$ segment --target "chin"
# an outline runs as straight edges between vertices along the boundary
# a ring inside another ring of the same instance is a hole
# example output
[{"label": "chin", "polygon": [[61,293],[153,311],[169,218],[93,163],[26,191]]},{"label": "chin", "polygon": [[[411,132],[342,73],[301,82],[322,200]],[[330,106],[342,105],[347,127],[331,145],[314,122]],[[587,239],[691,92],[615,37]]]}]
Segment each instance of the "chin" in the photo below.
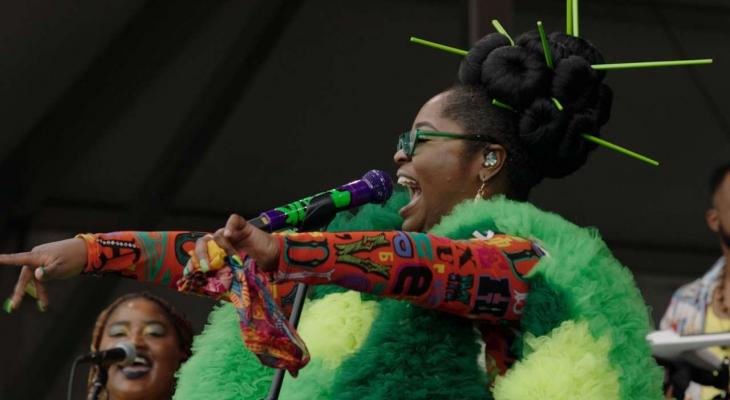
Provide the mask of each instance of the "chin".
[{"label": "chin", "polygon": [[422,219],[417,219],[412,217],[404,220],[401,228],[403,231],[414,232],[418,232],[422,231],[423,223]]},{"label": "chin", "polygon": [[[131,399],[148,399],[157,396],[156,392],[160,389],[156,385],[157,377],[151,373],[131,379],[124,376],[121,372],[116,372],[120,375],[115,376],[114,381],[108,383],[108,389],[120,395],[126,396]],[[113,384],[113,388],[109,386]]]}]

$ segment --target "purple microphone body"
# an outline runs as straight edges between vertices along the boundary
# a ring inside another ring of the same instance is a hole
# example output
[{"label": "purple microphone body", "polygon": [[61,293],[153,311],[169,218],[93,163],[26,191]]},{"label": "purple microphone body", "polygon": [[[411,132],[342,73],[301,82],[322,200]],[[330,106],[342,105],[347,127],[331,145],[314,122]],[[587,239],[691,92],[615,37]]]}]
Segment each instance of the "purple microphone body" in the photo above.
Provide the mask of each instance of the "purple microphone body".
[{"label": "purple microphone body", "polygon": [[392,195],[393,185],[391,180],[387,173],[379,170],[371,170],[366,173],[363,178],[324,192],[298,200],[262,213],[256,218],[248,222],[271,232],[286,228],[297,228],[305,230],[320,228],[329,223],[336,213],[343,210],[369,203],[384,203]]}]

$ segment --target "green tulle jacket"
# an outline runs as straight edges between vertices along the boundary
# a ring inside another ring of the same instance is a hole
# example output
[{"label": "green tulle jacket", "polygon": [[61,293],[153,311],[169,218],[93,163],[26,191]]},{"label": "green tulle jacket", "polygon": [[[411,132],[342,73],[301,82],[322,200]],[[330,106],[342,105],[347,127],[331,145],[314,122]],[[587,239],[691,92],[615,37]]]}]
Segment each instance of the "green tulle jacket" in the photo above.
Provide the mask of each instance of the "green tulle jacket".
[{"label": "green tulle jacket", "polygon": [[[486,201],[464,202],[429,232],[454,239],[471,238],[474,231],[493,230],[538,241],[547,253],[529,274],[530,291],[514,350],[519,360],[504,375],[492,380],[485,373],[479,334],[469,320],[413,306],[405,302],[378,298],[331,287],[315,287],[305,308],[299,330],[313,358],[296,379],[286,377],[282,391],[281,399],[569,399],[661,399],[662,372],[652,358],[645,337],[651,327],[648,311],[629,271],[614,258],[595,230],[578,227],[554,214],[542,211],[530,204],[498,197]],[[211,314],[209,324],[193,343],[193,357],[180,368],[175,399],[258,399],[266,397],[273,371],[260,365],[242,344],[236,314],[231,305],[218,306]],[[402,222],[396,211],[407,200],[399,193],[385,207],[365,206],[355,215],[340,215],[328,229],[333,231],[398,229]]]}]

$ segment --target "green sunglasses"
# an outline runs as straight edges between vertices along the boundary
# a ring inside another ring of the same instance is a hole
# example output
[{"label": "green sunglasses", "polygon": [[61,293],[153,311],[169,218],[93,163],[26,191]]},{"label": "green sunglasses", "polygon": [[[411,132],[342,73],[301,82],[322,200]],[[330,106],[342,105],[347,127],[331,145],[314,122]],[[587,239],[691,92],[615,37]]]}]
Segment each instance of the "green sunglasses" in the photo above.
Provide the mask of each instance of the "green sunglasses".
[{"label": "green sunglasses", "polygon": [[431,137],[439,137],[484,142],[493,142],[492,139],[484,135],[476,134],[460,134],[435,131],[425,131],[415,128],[400,135],[397,147],[397,151],[403,150],[406,156],[410,158],[414,154],[417,142],[425,140],[424,138]]}]

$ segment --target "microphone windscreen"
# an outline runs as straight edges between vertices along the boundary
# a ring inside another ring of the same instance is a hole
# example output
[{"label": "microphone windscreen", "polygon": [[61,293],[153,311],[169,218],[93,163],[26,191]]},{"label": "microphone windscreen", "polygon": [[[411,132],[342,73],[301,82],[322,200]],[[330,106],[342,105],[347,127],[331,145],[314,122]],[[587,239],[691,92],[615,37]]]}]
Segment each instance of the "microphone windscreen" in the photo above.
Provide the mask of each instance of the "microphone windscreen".
[{"label": "microphone windscreen", "polygon": [[393,192],[393,184],[391,178],[386,172],[379,170],[370,170],[363,176],[362,180],[366,182],[373,190],[373,195],[372,202],[383,203],[389,199]]},{"label": "microphone windscreen", "polygon": [[117,344],[115,347],[119,348],[123,350],[125,354],[125,358],[121,363],[126,365],[130,365],[133,363],[137,356],[136,350],[133,344],[129,342],[125,341]]}]

